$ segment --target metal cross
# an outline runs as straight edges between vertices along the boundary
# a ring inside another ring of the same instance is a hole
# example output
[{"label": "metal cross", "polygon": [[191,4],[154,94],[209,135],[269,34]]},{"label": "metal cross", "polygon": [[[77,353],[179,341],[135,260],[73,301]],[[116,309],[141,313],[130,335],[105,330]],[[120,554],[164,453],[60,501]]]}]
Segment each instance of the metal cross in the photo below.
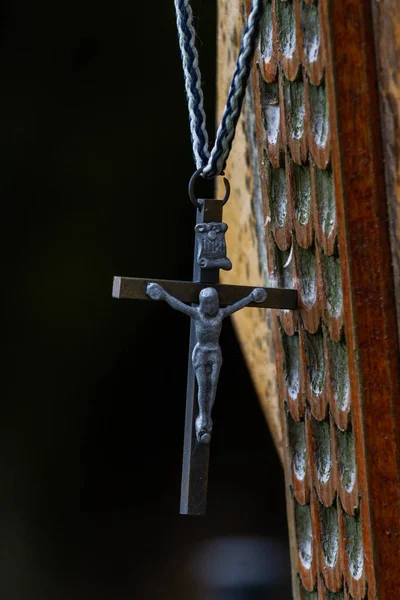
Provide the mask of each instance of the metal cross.
[{"label": "metal cross", "polygon": [[[123,277],[114,277],[113,298],[125,299],[165,300],[169,305],[191,317],[185,427],[180,510],[181,514],[205,515],[207,496],[209,453],[211,434],[211,409],[215,397],[216,385],[222,360],[218,343],[223,318],[246,306],[264,308],[293,310],[297,308],[297,291],[290,289],[262,288],[219,284],[219,268],[230,270],[231,264],[227,258],[224,234],[228,226],[222,222],[222,210],[225,201],[210,199],[196,200],[197,212],[193,282],[186,282]],[[227,196],[229,189],[227,182]]]}]

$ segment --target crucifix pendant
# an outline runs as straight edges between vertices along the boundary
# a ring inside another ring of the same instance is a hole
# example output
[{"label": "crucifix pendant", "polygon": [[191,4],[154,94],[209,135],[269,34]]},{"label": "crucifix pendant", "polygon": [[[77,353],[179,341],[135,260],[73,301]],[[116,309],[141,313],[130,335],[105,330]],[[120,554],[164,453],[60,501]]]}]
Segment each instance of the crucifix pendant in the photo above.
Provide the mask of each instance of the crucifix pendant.
[{"label": "crucifix pendant", "polygon": [[224,200],[206,199],[198,200],[194,198],[193,188],[197,171],[189,187],[189,194],[197,208],[193,282],[186,282],[119,277],[114,277],[113,298],[162,300],[191,318],[183,461],[180,514],[205,515],[207,496],[209,451],[212,429],[211,413],[215,398],[222,358],[219,341],[223,319],[246,306],[268,308],[297,309],[297,291],[290,289],[260,288],[219,284],[219,269],[229,270],[233,267],[226,255],[225,233],[228,227],[222,220],[222,209],[229,195],[229,184],[225,179],[226,193]]}]

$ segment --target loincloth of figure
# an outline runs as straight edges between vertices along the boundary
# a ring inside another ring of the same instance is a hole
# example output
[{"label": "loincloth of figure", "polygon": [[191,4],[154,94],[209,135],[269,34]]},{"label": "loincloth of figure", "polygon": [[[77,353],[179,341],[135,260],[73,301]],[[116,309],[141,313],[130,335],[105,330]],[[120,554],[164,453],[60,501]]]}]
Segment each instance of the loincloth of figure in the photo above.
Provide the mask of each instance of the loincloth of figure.
[{"label": "loincloth of figure", "polygon": [[204,366],[204,367],[216,365],[220,366],[222,363],[222,353],[219,344],[208,344],[204,345],[199,343],[197,343],[194,348],[192,356],[192,361],[194,369]]}]

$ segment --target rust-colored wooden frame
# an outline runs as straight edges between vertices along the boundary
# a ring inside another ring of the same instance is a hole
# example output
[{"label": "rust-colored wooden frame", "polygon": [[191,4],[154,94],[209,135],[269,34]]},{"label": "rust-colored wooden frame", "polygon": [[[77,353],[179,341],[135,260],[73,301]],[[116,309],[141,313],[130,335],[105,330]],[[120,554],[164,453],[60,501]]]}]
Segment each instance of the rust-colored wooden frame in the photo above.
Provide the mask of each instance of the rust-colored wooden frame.
[{"label": "rust-colored wooden frame", "polygon": [[346,326],[349,345],[352,385],[359,390],[355,412],[359,414],[356,453],[365,456],[365,462],[371,520],[374,564],[378,599],[391,600],[398,596],[400,588],[400,391],[399,354],[392,260],[390,246],[383,164],[381,151],[380,118],[372,18],[370,2],[362,0],[336,0],[330,3],[329,20],[331,32],[333,72],[328,75],[333,79],[331,105],[335,107],[334,116],[336,133],[333,137],[333,162],[337,183],[337,210],[342,226],[338,234],[342,260]]}]

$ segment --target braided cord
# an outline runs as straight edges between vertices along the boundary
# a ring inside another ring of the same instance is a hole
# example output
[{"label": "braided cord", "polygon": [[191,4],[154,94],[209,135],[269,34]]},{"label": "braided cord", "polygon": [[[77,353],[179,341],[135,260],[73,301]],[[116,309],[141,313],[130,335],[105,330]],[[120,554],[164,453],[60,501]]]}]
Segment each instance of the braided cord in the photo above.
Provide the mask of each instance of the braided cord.
[{"label": "braided cord", "polygon": [[247,83],[251,69],[261,18],[264,6],[264,0],[254,0],[245,26],[240,49],[226,104],[220,125],[218,129],[215,144],[210,153],[209,149],[200,70],[197,50],[195,44],[196,33],[193,24],[193,15],[189,0],[175,0],[175,5],[177,20],[178,35],[182,59],[189,116],[191,136],[196,167],[203,169],[202,176],[208,178],[212,178],[223,173],[231,148],[242,107]]},{"label": "braided cord", "polygon": [[203,93],[201,85],[201,78],[198,54],[195,42],[196,33],[193,24],[193,15],[189,0],[175,0],[175,4],[179,42],[183,66],[185,84],[190,120],[190,127],[194,158],[195,158],[196,168],[200,168],[207,164],[209,158],[208,141],[208,136],[206,128],[206,118],[204,110],[204,104]]}]

